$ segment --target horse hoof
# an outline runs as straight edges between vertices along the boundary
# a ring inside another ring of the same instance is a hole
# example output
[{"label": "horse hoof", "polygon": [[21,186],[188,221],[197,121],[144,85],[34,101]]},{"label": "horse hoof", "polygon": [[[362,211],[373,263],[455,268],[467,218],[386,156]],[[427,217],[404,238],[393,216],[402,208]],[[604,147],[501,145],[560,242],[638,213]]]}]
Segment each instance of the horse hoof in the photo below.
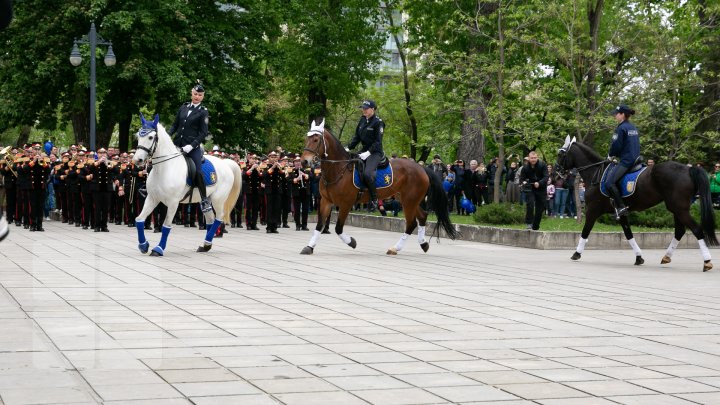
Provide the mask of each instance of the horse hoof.
[{"label": "horse hoof", "polygon": [[389,248],[386,253],[388,255],[397,255],[398,251],[393,247],[394,248]]},{"label": "horse hoof", "polygon": [[576,251],[571,257],[572,258],[570,259],[575,261],[580,259],[581,258],[581,254]]},{"label": "horse hoof", "polygon": [[636,256],[636,260],[634,264],[634,265],[638,266],[644,264],[644,259],[640,256]]},{"label": "horse hoof", "polygon": [[320,233],[323,234],[331,234],[331,233],[330,231],[326,229],[327,230],[324,230]]},{"label": "horse hoof", "polygon": [[165,254],[164,253],[161,247],[156,247],[154,248],[153,248],[150,254],[150,256],[155,257],[161,257]]},{"label": "horse hoof", "polygon": [[148,252],[149,248],[149,242],[146,241],[145,243],[142,243],[138,245],[138,247],[141,253],[145,254]]},{"label": "horse hoof", "polygon": [[301,250],[300,254],[305,255],[309,255],[313,254],[314,249],[308,245]]},{"label": "horse hoof", "polygon": [[197,248],[196,252],[209,252],[212,247],[212,245],[202,245]]},{"label": "horse hoof", "polygon": [[671,262],[671,258],[669,256],[665,255],[661,260],[661,264],[667,264]]},{"label": "horse hoof", "polygon": [[356,240],[352,237],[351,238],[350,244],[349,242],[348,245],[349,246],[354,249],[356,248],[357,244]]},{"label": "horse hoof", "polygon": [[420,244],[420,246],[424,252],[427,252],[429,250],[429,246],[430,246],[428,242],[424,242]]},{"label": "horse hoof", "polygon": [[706,261],[703,266],[703,272],[706,272],[712,269],[713,267],[712,263],[710,261]]}]

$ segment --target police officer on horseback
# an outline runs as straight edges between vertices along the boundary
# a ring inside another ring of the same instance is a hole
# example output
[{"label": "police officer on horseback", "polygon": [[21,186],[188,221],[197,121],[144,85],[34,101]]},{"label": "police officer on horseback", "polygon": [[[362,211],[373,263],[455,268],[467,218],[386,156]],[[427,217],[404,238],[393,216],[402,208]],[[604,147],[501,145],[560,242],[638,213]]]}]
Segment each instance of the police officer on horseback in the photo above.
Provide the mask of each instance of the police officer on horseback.
[{"label": "police officer on horseback", "polygon": [[639,133],[636,127],[630,123],[629,119],[636,111],[625,105],[621,104],[614,109],[611,114],[619,123],[612,138],[612,143],[608,155],[608,161],[615,157],[619,160],[609,174],[606,183],[607,190],[614,202],[617,218],[628,215],[628,209],[624,204],[621,193],[619,183],[623,177],[636,162],[640,155],[640,148]]},{"label": "police officer on horseback", "polygon": [[368,189],[370,196],[370,203],[369,207],[371,211],[375,210],[378,206],[378,200],[375,182],[377,165],[378,166],[384,156],[382,141],[385,123],[375,114],[376,104],[373,100],[365,100],[360,107],[363,111],[354,136],[348,146],[348,150],[353,149],[359,142],[362,146],[361,152],[358,156],[365,161],[365,167],[363,173],[363,180]]},{"label": "police officer on horseback", "polygon": [[201,146],[208,134],[209,113],[206,107],[201,105],[205,92],[204,87],[199,82],[191,89],[191,102],[185,103],[180,107],[175,120],[169,132],[171,136],[176,134],[174,141],[175,145],[181,148],[183,152],[192,159],[195,164],[196,172],[194,182],[200,194],[201,198],[200,206],[202,211],[205,212],[212,210],[212,205],[207,196],[206,189],[202,173],[201,166],[203,158],[203,151]]}]

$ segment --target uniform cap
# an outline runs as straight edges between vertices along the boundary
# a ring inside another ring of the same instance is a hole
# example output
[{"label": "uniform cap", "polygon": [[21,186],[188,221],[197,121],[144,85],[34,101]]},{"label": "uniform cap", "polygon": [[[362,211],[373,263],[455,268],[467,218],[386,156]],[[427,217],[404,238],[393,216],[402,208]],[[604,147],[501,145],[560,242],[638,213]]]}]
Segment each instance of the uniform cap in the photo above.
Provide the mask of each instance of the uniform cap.
[{"label": "uniform cap", "polygon": [[272,150],[269,154],[268,152],[268,156],[276,156],[278,155],[277,152],[273,151]]},{"label": "uniform cap", "polygon": [[107,153],[107,150],[105,148],[101,148],[96,152],[101,153]]},{"label": "uniform cap", "polygon": [[198,78],[197,83],[192,89],[199,93],[203,93],[206,91]]},{"label": "uniform cap", "polygon": [[77,153],[79,154],[77,155],[85,155],[85,151],[81,151]]},{"label": "uniform cap", "polygon": [[627,115],[631,115],[635,114],[635,110],[631,109],[628,105],[620,104],[615,107],[611,113],[611,115],[614,115],[618,113],[623,113]]},{"label": "uniform cap", "polygon": [[302,158],[298,156],[294,158],[294,161],[302,161]]},{"label": "uniform cap", "polygon": [[376,104],[373,100],[367,99],[369,100],[364,100],[359,108],[365,109],[370,108],[376,108]]}]

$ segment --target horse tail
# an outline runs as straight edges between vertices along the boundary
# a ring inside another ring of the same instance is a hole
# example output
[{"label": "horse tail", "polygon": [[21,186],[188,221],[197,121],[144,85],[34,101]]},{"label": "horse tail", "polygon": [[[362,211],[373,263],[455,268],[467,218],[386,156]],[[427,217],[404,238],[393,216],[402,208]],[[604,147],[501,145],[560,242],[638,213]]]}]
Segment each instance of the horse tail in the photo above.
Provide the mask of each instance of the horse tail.
[{"label": "horse tail", "polygon": [[447,196],[443,187],[442,181],[438,175],[429,168],[425,166],[425,170],[428,176],[430,182],[428,197],[437,217],[438,225],[442,227],[450,239],[456,239],[459,235],[450,220]]},{"label": "horse tail", "polygon": [[709,188],[709,182],[707,174],[702,170],[696,167],[691,167],[689,171],[690,172],[690,176],[696,188],[697,195],[698,193],[699,195],[701,220],[701,227],[705,236],[705,240],[708,246],[718,246],[719,244],[718,240],[715,234],[715,221],[714,212],[712,204],[712,200]]},{"label": "horse tail", "polygon": [[233,176],[233,184],[229,195],[226,201],[225,212],[226,220],[229,221],[230,219],[230,214],[232,210],[235,206],[239,198],[241,198],[242,175],[242,171],[237,163],[231,160],[228,160],[230,168],[232,172]]}]

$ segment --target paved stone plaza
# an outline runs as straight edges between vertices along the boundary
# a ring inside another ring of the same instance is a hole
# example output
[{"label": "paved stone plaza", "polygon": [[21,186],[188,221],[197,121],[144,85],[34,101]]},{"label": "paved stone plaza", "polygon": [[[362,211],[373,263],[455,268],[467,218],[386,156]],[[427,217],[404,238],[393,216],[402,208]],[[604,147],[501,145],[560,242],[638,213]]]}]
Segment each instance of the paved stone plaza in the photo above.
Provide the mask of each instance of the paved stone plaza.
[{"label": "paved stone plaza", "polygon": [[[0,245],[0,397],[5,405],[54,403],[163,404],[489,404],[720,404],[720,270],[702,274],[699,250],[678,250],[673,263],[661,269],[661,251],[645,251],[646,266],[634,267],[632,251],[586,251],[581,262],[570,262],[571,251],[541,251],[468,242],[433,241],[428,255],[422,253],[413,236],[399,256],[387,257],[384,250],[396,242],[398,234],[358,228],[346,228],[359,241],[356,251],[342,244],[335,235],[323,235],[314,257],[297,254],[311,235],[284,228],[279,235],[233,229],[207,254],[194,253],[204,234],[196,229],[174,228],[165,258],[148,257],[137,252],[134,229],[111,225],[111,233],[95,233],[50,221],[44,233],[32,233],[13,226],[9,238]],[[152,243],[159,239],[158,234],[148,234]]]}]

